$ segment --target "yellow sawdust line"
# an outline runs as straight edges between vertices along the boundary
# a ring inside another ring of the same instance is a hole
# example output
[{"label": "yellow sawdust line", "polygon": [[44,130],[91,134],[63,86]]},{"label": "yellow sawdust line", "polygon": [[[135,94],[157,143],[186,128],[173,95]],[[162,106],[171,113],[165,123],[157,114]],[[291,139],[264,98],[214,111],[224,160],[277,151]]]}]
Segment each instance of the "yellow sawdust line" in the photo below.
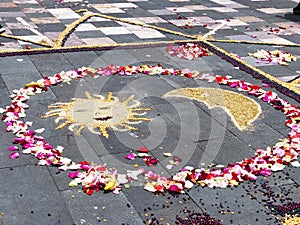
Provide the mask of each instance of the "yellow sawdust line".
[{"label": "yellow sawdust line", "polygon": [[[63,47],[64,41],[66,40],[67,36],[71,34],[76,28],[78,26],[83,23],[87,20],[93,17],[99,17],[111,20],[130,24],[144,27],[157,30],[176,35],[192,39],[191,41],[196,39],[196,41],[201,40],[208,40],[213,42],[234,43],[256,44],[261,45],[274,45],[283,46],[296,47],[300,47],[300,44],[277,43],[275,42],[260,42],[256,41],[238,40],[225,40],[215,39],[211,37],[210,32],[203,35],[201,34],[195,35],[191,35],[181,32],[176,31],[169,29],[147,24],[141,22],[131,21],[124,19],[106,15],[97,13],[94,13],[87,11],[82,17],[76,20],[69,25],[63,30],[58,38],[55,42],[55,46],[52,46],[42,41],[38,42],[23,38],[17,37],[12,35],[2,34],[1,36],[12,39],[23,41],[50,48],[53,47],[57,49]],[[143,46],[149,44],[149,42],[143,42]]]},{"label": "yellow sawdust line", "polygon": [[[289,84],[281,81],[274,77],[254,67],[224,50],[209,42],[216,42],[239,43],[272,45],[298,47],[300,46],[300,44],[292,44],[268,42],[245,41],[243,40],[216,40],[212,38],[208,34],[202,35],[191,35],[156,26],[134,21],[130,21],[123,19],[111,16],[101,14],[97,14],[87,11],[82,17],[76,20],[72,23],[61,33],[59,37],[55,42],[55,46],[50,46],[49,44],[41,42],[37,42],[6,34],[1,34],[0,36],[14,39],[24,41],[49,48],[20,49],[22,50],[4,50],[0,51],[0,54],[6,55],[23,54],[37,54],[54,52],[75,51],[84,51],[96,49],[101,49],[103,50],[115,47],[136,47],[141,46],[145,47],[150,46],[177,43],[197,42],[201,42],[208,45],[212,48],[221,53],[226,55],[226,56],[235,60],[272,81],[280,85],[293,91],[298,94],[300,94],[300,90],[295,86],[296,81]],[[76,28],[78,26],[90,18],[94,16],[135,25],[153,29],[165,32],[184,37],[189,38],[189,40],[162,41],[154,42],[139,42],[131,43],[109,44],[90,45],[78,46],[74,46],[64,47],[63,45],[65,40]]]},{"label": "yellow sawdust line", "polygon": [[296,79],[289,83],[289,84],[294,85],[296,85],[300,83],[300,78],[298,78]]},{"label": "yellow sawdust line", "polygon": [[157,30],[162,31],[168,33],[169,33],[180,36],[193,39],[198,39],[199,37],[200,36],[191,35],[184,33],[176,31],[171,30],[166,28],[163,28],[158,26],[150,25],[145,23],[133,21],[130,21],[123,19],[115,17],[102,14],[94,14],[94,16],[103,18],[111,20],[117,21],[134,25],[140,26]]},{"label": "yellow sawdust line", "polygon": [[193,43],[199,43],[199,40],[194,40],[187,39],[183,40],[162,41],[152,42],[140,42],[126,43],[104,44],[91,45],[73,46],[68,46],[52,48],[43,48],[21,49],[16,49],[0,50],[0,54],[12,54],[16,53],[33,54],[38,51],[41,55],[43,52],[47,53],[56,52],[73,51],[77,50],[78,51],[91,50],[96,49],[98,50],[102,48],[103,50],[107,48],[124,47],[147,47],[164,45],[173,44],[183,44],[192,42]]},{"label": "yellow sawdust line", "polygon": [[58,48],[63,46],[63,43],[66,37],[72,33],[76,28],[78,26],[83,23],[87,20],[95,15],[94,13],[86,13],[85,15],[78,19],[73,22],[64,29],[66,30],[63,30],[57,40],[55,41],[56,43],[54,47],[54,48]]},{"label": "yellow sawdust line", "polygon": [[0,33],[0,37],[4,37],[7,38],[21,41],[30,43],[35,44],[40,46],[49,47],[47,48],[51,48],[54,47],[50,45],[44,41],[40,41],[38,42],[28,39],[20,37],[18,37],[16,36],[3,33],[1,35]]},{"label": "yellow sawdust line", "polygon": [[214,39],[209,40],[212,42],[230,43],[234,43],[249,44],[266,45],[268,45],[282,46],[291,47],[300,47],[300,44],[290,43],[286,43],[270,42],[263,42],[257,41],[241,40],[230,40]]},{"label": "yellow sawdust line", "polygon": [[207,45],[214,49],[230,58],[235,59],[233,60],[237,61],[242,64],[246,67],[260,74],[269,80],[282,86],[298,94],[300,94],[300,90],[294,85],[289,83],[284,82],[269,74],[253,66],[241,59],[235,56],[221,48],[209,42],[210,41],[203,40],[202,42]]}]

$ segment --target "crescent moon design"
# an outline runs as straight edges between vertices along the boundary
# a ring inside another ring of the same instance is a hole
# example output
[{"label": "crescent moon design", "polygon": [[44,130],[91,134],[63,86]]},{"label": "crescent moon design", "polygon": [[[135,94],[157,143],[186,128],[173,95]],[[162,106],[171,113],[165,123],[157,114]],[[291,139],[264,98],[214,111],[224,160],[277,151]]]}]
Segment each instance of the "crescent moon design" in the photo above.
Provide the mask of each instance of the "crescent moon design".
[{"label": "crescent moon design", "polygon": [[162,98],[177,97],[181,97],[199,101],[203,103],[210,109],[217,107],[221,107],[230,117],[232,121],[239,130],[245,130],[257,119],[261,112],[261,107],[257,102],[252,99],[241,94],[226,90],[215,88],[202,88],[184,88],[171,91],[165,94]]}]

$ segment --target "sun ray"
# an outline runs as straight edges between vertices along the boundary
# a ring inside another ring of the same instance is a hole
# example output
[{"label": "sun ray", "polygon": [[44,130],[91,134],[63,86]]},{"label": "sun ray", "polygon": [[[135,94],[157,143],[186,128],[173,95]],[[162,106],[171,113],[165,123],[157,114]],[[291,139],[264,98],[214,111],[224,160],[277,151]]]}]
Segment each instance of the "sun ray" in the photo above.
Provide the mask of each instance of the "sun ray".
[{"label": "sun ray", "polygon": [[118,125],[124,127],[123,129],[119,127],[114,128],[119,131],[133,130],[137,130],[137,128],[132,126],[130,126],[126,124],[120,124],[122,125]]},{"label": "sun ray", "polygon": [[[87,99],[92,100],[94,99],[89,92],[85,92]],[[80,100],[81,100],[81,99],[80,98]]]},{"label": "sun ray", "polygon": [[59,103],[55,103],[47,107],[50,108],[62,108],[70,105],[71,104],[73,103],[63,103],[57,102]]},{"label": "sun ray", "polygon": [[65,118],[63,117],[58,117],[55,119],[55,123],[58,124],[61,120],[65,120]]},{"label": "sun ray", "polygon": [[153,119],[147,118],[139,118],[133,117],[128,120],[139,121],[150,121]]},{"label": "sun ray", "polygon": [[57,130],[62,128],[66,126],[67,125],[72,123],[72,121],[65,121],[65,122],[61,124],[57,127],[56,128]]},{"label": "sun ray", "polygon": [[133,108],[132,110],[133,112],[138,111],[148,111],[153,109],[150,108]]},{"label": "sun ray", "polygon": [[54,116],[59,116],[60,112],[54,113],[51,111],[47,113],[43,116],[40,118],[48,118]]},{"label": "sun ray", "polygon": [[77,129],[76,134],[76,135],[80,135],[82,130],[83,130],[85,126],[83,125],[79,125],[81,126]]},{"label": "sun ray", "polygon": [[136,125],[142,123],[144,121],[128,121],[127,124]]},{"label": "sun ray", "polygon": [[121,103],[125,104],[123,105],[127,105],[130,103],[128,102],[134,101],[134,105],[136,100],[133,100],[134,96],[133,95],[131,96]]},{"label": "sun ray", "polygon": [[142,116],[148,113],[144,112],[142,113],[132,113],[132,115],[138,116]]}]

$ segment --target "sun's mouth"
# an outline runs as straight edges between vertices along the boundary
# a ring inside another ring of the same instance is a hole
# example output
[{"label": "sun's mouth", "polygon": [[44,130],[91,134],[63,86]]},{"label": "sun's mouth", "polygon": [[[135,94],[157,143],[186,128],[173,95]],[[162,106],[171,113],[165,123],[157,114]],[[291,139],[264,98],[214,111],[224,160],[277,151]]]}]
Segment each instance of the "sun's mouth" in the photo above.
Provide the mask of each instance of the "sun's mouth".
[{"label": "sun's mouth", "polygon": [[104,117],[97,117],[93,118],[94,120],[99,121],[107,121],[113,118],[112,116],[108,116]]}]

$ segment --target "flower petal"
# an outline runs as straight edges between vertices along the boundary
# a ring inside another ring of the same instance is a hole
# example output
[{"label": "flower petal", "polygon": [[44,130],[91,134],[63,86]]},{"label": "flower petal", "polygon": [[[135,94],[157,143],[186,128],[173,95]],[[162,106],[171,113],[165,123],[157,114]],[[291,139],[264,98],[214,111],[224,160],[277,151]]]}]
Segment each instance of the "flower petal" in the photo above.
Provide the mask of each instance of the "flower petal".
[{"label": "flower petal", "polygon": [[19,153],[18,152],[14,152],[10,154],[9,157],[9,158],[14,159],[15,159],[19,157]]}]

